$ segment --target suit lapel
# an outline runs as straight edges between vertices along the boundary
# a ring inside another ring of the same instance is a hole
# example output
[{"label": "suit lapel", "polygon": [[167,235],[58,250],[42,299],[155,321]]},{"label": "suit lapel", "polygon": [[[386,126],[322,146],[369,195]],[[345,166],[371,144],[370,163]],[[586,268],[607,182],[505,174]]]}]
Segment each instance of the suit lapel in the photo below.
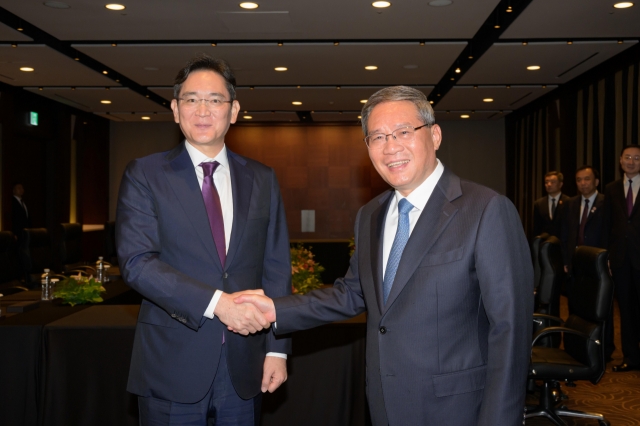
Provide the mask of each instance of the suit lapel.
[{"label": "suit lapel", "polygon": [[380,204],[371,216],[370,229],[371,240],[370,247],[370,254],[372,273],[377,302],[381,313],[384,309],[383,296],[383,278],[382,269],[383,247],[384,227],[390,202],[394,199],[394,191],[390,190],[386,198],[380,198]]},{"label": "suit lapel", "polygon": [[594,204],[590,209],[591,210],[587,218],[587,224],[590,222],[595,215],[597,211],[603,208],[604,201],[604,197],[602,194],[598,194],[595,199]]},{"label": "suit lapel", "polygon": [[417,222],[405,247],[398,268],[393,285],[383,312],[389,309],[415,272],[422,259],[429,251],[456,213],[458,209],[450,201],[462,195],[459,178],[445,168],[444,172],[437,184]]},{"label": "suit lapel", "polygon": [[254,178],[253,174],[253,170],[246,166],[246,162],[241,158],[227,149],[230,169],[233,197],[233,224],[226,261],[226,265],[230,265],[232,262],[242,239],[243,233],[247,223]]},{"label": "suit lapel", "polygon": [[191,223],[195,230],[197,235],[211,257],[212,261],[221,269],[222,269],[213,238],[209,222],[200,187],[195,172],[193,164],[183,142],[180,146],[171,151],[167,156],[168,163],[163,166],[163,170],[168,181],[184,212],[185,218]]}]

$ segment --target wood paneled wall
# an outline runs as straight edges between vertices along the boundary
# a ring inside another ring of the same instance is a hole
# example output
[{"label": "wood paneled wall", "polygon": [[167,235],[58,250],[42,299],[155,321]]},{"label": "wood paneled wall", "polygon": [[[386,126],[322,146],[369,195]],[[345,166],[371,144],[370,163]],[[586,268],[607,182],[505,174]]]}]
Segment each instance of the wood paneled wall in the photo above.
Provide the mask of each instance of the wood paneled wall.
[{"label": "wood paneled wall", "polygon": [[[359,208],[378,194],[389,188],[372,166],[362,135],[360,126],[232,126],[226,138],[227,146],[233,151],[254,159],[274,168],[279,181],[286,210],[291,239],[343,239],[352,237],[356,214]],[[301,232],[301,210],[315,210],[315,232]]]}]

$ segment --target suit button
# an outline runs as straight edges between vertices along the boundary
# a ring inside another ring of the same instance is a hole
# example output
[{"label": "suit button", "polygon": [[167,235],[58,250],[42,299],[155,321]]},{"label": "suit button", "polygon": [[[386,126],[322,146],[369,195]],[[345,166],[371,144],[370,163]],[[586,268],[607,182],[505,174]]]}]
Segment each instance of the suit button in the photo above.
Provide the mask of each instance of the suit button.
[{"label": "suit button", "polygon": [[228,273],[225,272],[223,276],[224,279],[228,278]]},{"label": "suit button", "polygon": [[379,330],[381,334],[385,334],[387,330],[386,329],[384,326],[379,329]]}]

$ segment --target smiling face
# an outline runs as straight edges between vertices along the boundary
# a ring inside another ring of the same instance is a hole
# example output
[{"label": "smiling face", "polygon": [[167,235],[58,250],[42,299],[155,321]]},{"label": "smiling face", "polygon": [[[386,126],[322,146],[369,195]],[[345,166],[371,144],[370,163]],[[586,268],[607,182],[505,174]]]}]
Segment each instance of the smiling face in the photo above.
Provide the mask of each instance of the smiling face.
[{"label": "smiling face", "polygon": [[[195,108],[189,108],[175,98],[171,103],[175,122],[179,124],[186,140],[199,150],[210,157],[214,157],[222,148],[225,136],[231,123],[235,123],[240,107],[239,103],[234,100],[231,104],[226,103],[219,109],[211,109],[201,103]],[[225,84],[224,78],[219,74],[212,71],[204,70],[192,72],[182,85],[180,93],[180,98],[187,96],[194,96],[199,99],[209,99],[222,96],[225,100],[230,100],[230,96]]]},{"label": "smiling face", "polygon": [[620,158],[620,164],[623,170],[628,178],[632,178],[636,176],[640,171],[640,148],[636,147],[630,147],[624,150]]},{"label": "smiling face", "polygon": [[[392,136],[388,136],[387,141],[380,149],[369,149],[369,155],[374,166],[384,180],[404,196],[408,195],[429,177],[437,165],[436,154],[441,142],[441,130],[437,124],[430,127],[424,127],[416,131],[414,141],[399,143]],[[380,133],[389,134],[399,128],[409,126],[418,127],[424,124],[421,120],[416,106],[411,101],[388,101],[375,106],[371,112],[367,124],[367,134]]]},{"label": "smiling face", "polygon": [[576,173],[576,183],[578,190],[585,198],[589,198],[596,190],[597,185],[599,184],[599,180],[595,178],[595,175],[592,169],[588,168],[587,169],[581,170]]}]

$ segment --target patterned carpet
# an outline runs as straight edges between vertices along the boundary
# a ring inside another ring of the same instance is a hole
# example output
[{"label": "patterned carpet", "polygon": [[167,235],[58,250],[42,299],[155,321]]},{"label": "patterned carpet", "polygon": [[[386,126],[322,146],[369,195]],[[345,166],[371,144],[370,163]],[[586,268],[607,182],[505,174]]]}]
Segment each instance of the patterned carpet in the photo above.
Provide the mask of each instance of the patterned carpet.
[{"label": "patterned carpet", "polygon": [[[593,385],[589,382],[576,382],[576,388],[563,386],[562,390],[570,397],[563,403],[570,409],[592,412],[603,414],[612,426],[640,426],[640,371],[635,371],[623,373],[613,373],[611,369],[613,365],[619,364],[622,360],[620,337],[619,313],[616,304],[614,304],[614,321],[616,350],[613,355],[613,361],[607,365],[607,369],[602,379],[597,385]],[[584,426],[598,425],[598,421],[590,420],[575,420],[564,416],[564,419],[569,426]],[[526,421],[526,426],[543,426],[552,425],[551,421],[541,418],[533,418]],[[561,317],[566,318],[567,314],[566,300],[563,296]],[[533,405],[537,402],[535,398],[529,397],[526,402]]]}]

